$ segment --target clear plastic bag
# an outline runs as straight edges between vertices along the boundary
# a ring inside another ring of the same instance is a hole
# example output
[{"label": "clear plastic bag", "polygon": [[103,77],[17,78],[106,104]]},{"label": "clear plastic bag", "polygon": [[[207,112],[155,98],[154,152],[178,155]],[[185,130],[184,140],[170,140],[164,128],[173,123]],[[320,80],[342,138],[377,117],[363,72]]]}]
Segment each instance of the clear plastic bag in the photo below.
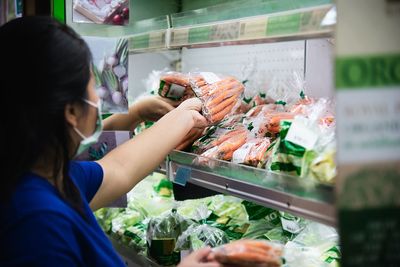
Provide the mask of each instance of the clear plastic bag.
[{"label": "clear plastic bag", "polygon": [[257,167],[261,162],[265,161],[266,152],[270,145],[270,138],[257,138],[249,141],[242,146],[233,153],[232,162],[239,164],[244,164]]},{"label": "clear plastic bag", "polygon": [[242,146],[248,140],[249,132],[243,127],[241,127],[236,129],[229,131],[222,135],[214,139],[210,144],[211,148],[201,154],[201,156],[214,159],[231,160],[234,152]]},{"label": "clear plastic bag", "polygon": [[201,224],[192,224],[178,239],[176,245],[176,250],[189,250],[193,251],[207,246],[216,247],[228,243],[229,239],[225,232],[219,229],[206,224],[205,223],[211,212],[208,209],[204,204],[197,208],[196,213],[196,220]]},{"label": "clear plastic bag", "polygon": [[241,105],[241,96],[245,88],[241,82],[232,76],[223,76],[208,72],[200,72],[198,73],[192,73],[190,76],[192,87],[197,97],[199,97],[203,102],[203,114],[210,123],[214,124],[219,122],[236,111]]},{"label": "clear plastic bag", "polygon": [[[337,248],[338,240],[338,234],[334,228],[317,223],[311,221],[307,226],[296,238],[286,244],[284,248],[285,267],[328,267],[333,261],[332,255],[328,256],[329,252],[333,248]],[[336,259],[340,257],[340,250],[338,254],[336,251]]]},{"label": "clear plastic bag", "polygon": [[147,242],[149,256],[160,264],[163,265],[174,265],[178,263],[180,259],[180,253],[175,250],[175,246],[177,238],[193,223],[190,221],[185,219],[177,213],[175,209],[167,213],[162,216],[150,219],[147,230],[146,238]]},{"label": "clear plastic bag", "polygon": [[160,96],[175,100],[183,101],[187,99],[191,98],[195,96],[190,83],[190,75],[178,72],[174,72],[170,71],[171,72],[164,72],[160,74],[158,93]]}]

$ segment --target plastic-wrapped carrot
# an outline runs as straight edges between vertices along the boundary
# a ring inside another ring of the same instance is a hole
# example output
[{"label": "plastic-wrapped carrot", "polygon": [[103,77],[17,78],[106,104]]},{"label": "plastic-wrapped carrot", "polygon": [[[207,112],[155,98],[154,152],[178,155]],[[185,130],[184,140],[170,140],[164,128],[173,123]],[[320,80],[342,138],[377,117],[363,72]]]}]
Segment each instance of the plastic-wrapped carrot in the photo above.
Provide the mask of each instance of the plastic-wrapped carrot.
[{"label": "plastic-wrapped carrot", "polygon": [[205,157],[216,159],[231,160],[234,152],[245,143],[248,137],[248,133],[246,129],[242,128],[230,131],[216,139],[212,141],[210,149],[200,154]]},{"label": "plastic-wrapped carrot", "polygon": [[221,77],[213,73],[207,72],[199,72],[201,73],[191,75],[191,84],[196,96],[200,98],[203,102],[203,114],[211,124],[217,123],[223,119],[229,114],[233,114],[234,110],[240,106],[241,100],[240,98],[244,90],[244,85],[235,78],[231,76],[225,77]]},{"label": "plastic-wrapped carrot", "polygon": [[213,252],[208,256],[208,260],[215,260],[222,264],[237,266],[262,267],[278,267],[282,265],[281,254],[282,256],[282,250],[280,246],[263,241],[251,240],[238,240],[213,249]]},{"label": "plastic-wrapped carrot", "polygon": [[280,124],[281,120],[290,120],[294,118],[294,114],[288,113],[276,113],[271,116],[266,128],[268,132],[273,133],[279,133],[280,129]]},{"label": "plastic-wrapped carrot", "polygon": [[240,164],[244,164],[252,166],[258,166],[258,165],[264,158],[265,153],[268,149],[270,144],[270,139],[268,138],[257,138],[247,142],[234,152],[232,159],[232,162]]},{"label": "plastic-wrapped carrot", "polygon": [[190,84],[189,75],[177,72],[167,72],[160,77],[159,94],[160,96],[168,98],[175,100],[185,100],[189,98],[194,97],[195,95]]}]

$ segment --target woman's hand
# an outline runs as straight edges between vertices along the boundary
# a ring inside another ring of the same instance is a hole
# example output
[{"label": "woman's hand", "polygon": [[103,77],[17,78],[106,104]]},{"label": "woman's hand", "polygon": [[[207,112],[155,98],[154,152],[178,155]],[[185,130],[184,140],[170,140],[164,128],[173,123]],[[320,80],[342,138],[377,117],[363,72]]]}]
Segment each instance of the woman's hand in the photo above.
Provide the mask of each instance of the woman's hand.
[{"label": "woman's hand", "polygon": [[215,262],[207,262],[207,258],[210,254],[211,252],[211,248],[207,247],[193,252],[185,258],[184,259],[177,267],[218,267],[222,266],[219,263]]},{"label": "woman's hand", "polygon": [[152,121],[154,122],[159,120],[159,119],[179,105],[179,102],[157,96],[149,96],[141,99],[136,102],[132,107],[137,114],[138,118],[142,121]]},{"label": "woman's hand", "polygon": [[186,100],[179,105],[176,110],[179,111],[189,112],[189,113],[192,117],[194,123],[193,128],[203,128],[207,126],[208,124],[207,120],[198,112],[202,110],[202,103],[200,99],[196,98],[191,98]]}]

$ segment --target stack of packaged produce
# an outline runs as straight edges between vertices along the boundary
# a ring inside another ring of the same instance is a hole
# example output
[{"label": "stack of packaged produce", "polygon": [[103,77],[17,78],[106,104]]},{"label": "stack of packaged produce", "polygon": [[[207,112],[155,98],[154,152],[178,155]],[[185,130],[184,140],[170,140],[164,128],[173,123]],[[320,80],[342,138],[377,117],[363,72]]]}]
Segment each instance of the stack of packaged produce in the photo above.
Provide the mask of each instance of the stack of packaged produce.
[{"label": "stack of packaged produce", "polygon": [[[250,92],[241,81],[231,76],[218,75],[210,72],[196,72],[187,74],[174,72],[160,73],[159,83],[159,95],[179,101],[195,96],[201,99],[203,103],[202,113],[207,119],[210,126],[205,129],[193,129],[176,149],[195,153],[201,156],[196,163],[212,165],[212,160],[225,160],[238,164],[242,164],[300,177],[309,177],[321,183],[333,184],[336,174],[336,166],[334,160],[336,151],[335,138],[335,128],[333,108],[331,101],[322,98],[318,99],[307,97],[304,93],[304,82],[295,74],[290,82],[272,81],[268,89],[261,92]],[[243,97],[249,94],[253,96],[248,98]]]},{"label": "stack of packaged produce", "polygon": [[171,183],[159,174],[154,174],[137,185],[128,195],[128,208],[104,208],[95,212],[96,217],[104,231],[113,239],[132,249],[132,253],[138,253],[156,262],[162,266],[176,265],[180,259],[192,251],[207,246],[214,247],[212,257],[222,263],[229,264],[235,261],[245,266],[335,266],[340,256],[340,251],[337,245],[338,234],[333,228],[301,219],[290,214],[263,207],[253,203],[230,196],[218,195],[200,199],[181,201],[174,201]]}]

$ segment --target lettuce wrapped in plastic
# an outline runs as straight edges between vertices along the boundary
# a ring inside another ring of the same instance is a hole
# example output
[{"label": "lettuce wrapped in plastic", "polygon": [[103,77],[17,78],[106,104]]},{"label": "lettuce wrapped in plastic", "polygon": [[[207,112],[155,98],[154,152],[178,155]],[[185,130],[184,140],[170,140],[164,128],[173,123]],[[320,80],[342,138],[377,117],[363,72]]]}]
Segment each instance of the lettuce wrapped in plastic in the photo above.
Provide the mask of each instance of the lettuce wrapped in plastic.
[{"label": "lettuce wrapped in plastic", "polygon": [[225,232],[217,228],[204,224],[194,224],[189,227],[178,239],[176,245],[176,250],[189,250],[193,251],[207,246],[216,247],[228,243],[229,239]]},{"label": "lettuce wrapped in plastic", "polygon": [[217,195],[212,198],[211,202],[208,207],[218,218],[217,221],[218,222],[224,223],[224,221],[228,221],[233,218],[238,221],[242,221],[247,222],[248,220],[248,215],[245,208],[242,204],[242,200],[238,198],[231,196]]},{"label": "lettuce wrapped in plastic", "polygon": [[286,261],[285,267],[322,267],[335,266],[340,256],[340,251],[337,246],[338,240],[338,234],[334,228],[313,222],[308,224],[306,228],[294,239],[285,245],[284,253],[284,257]]}]

